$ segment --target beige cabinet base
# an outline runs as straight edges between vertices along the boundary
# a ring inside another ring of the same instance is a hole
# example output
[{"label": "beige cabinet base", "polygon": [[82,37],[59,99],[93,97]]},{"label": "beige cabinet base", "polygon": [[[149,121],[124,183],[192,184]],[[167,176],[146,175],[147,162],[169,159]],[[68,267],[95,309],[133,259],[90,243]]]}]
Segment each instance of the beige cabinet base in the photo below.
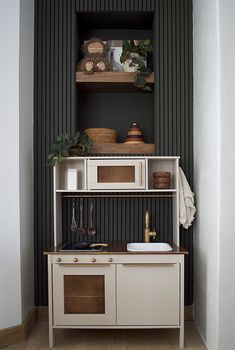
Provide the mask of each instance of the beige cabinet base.
[{"label": "beige cabinet base", "polygon": [[[119,254],[110,256],[106,255],[80,255],[76,253],[72,255],[48,255],[49,309],[49,346],[54,347],[54,328],[162,328],[178,328],[180,332],[179,341],[181,349],[184,345],[184,254],[150,254],[138,255],[134,254],[126,255]],[[80,302],[83,297],[91,311],[90,314]],[[92,302],[97,297],[97,306],[88,302],[90,297]],[[76,302],[73,304],[73,297]]]}]

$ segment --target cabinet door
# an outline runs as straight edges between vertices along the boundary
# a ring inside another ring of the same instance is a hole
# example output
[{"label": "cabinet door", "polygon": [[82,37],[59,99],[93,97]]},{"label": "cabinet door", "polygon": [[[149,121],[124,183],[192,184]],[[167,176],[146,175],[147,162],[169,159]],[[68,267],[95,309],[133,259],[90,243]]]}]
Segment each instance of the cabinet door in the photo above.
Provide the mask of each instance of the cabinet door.
[{"label": "cabinet door", "polygon": [[88,265],[81,266],[68,264],[54,264],[53,279],[53,298],[54,320],[54,325],[100,325],[115,324],[116,319],[115,310],[115,265],[109,264],[100,266]]},{"label": "cabinet door", "polygon": [[141,159],[137,160],[129,159],[120,160],[115,159],[111,160],[88,160],[88,190],[97,189],[145,189],[145,160]]},{"label": "cabinet door", "polygon": [[179,325],[179,290],[180,286],[179,281],[179,264],[133,264],[121,264],[117,266],[117,325],[144,325],[149,326],[151,325],[160,326]]}]

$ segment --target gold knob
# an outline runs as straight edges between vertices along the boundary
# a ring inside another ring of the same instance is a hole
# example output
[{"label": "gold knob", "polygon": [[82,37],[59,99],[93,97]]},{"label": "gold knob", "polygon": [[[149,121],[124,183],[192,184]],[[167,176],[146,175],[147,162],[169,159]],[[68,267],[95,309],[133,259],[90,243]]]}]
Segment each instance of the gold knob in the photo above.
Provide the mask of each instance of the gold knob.
[{"label": "gold knob", "polygon": [[61,258],[57,258],[57,262],[61,262]]},{"label": "gold knob", "polygon": [[74,262],[78,262],[78,258],[74,258],[73,261]]},{"label": "gold knob", "polygon": [[97,259],[93,258],[92,257],[91,262],[96,262],[96,260]]},{"label": "gold knob", "polygon": [[112,260],[114,259],[110,258],[109,257],[108,262],[112,262]]}]

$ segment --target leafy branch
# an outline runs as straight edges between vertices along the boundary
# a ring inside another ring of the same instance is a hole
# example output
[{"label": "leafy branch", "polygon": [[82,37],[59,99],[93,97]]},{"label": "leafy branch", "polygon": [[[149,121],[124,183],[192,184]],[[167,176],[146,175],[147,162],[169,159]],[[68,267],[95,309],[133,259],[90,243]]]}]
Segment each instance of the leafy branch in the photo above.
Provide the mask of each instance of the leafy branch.
[{"label": "leafy branch", "polygon": [[56,138],[52,144],[50,153],[48,157],[48,164],[52,166],[53,166],[58,162],[63,160],[64,158],[69,156],[71,148],[78,148],[79,150],[79,155],[85,155],[89,153],[92,147],[93,143],[86,133],[84,133],[80,134],[80,132],[76,132],[70,140],[70,138],[66,132],[66,134],[62,134],[56,137]]},{"label": "leafy branch", "polygon": [[[134,40],[129,41],[125,40],[123,41],[122,52],[120,59],[120,63],[124,63],[126,60],[131,59],[131,63],[129,65],[130,67],[137,66],[137,72],[135,76],[133,81],[134,85],[135,86],[144,90],[145,91],[151,91],[151,90],[150,86],[148,86],[146,81],[145,76],[147,76],[151,73],[151,69],[147,67],[146,66],[144,60],[146,60],[148,56],[148,54],[153,52],[153,47],[151,43],[151,40],[147,39],[146,40],[142,40],[137,43],[139,44],[135,44]],[[136,57],[135,53],[139,55]]]}]

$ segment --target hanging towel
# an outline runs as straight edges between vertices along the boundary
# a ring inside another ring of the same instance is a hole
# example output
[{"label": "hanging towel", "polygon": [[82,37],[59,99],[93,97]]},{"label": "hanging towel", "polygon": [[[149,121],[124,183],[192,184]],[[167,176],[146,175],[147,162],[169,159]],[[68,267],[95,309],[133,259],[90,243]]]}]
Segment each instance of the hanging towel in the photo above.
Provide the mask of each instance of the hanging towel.
[{"label": "hanging towel", "polygon": [[182,169],[179,166],[179,222],[184,228],[188,229],[192,224],[196,210],[195,206],[194,205],[194,193],[192,192],[185,175]]}]

